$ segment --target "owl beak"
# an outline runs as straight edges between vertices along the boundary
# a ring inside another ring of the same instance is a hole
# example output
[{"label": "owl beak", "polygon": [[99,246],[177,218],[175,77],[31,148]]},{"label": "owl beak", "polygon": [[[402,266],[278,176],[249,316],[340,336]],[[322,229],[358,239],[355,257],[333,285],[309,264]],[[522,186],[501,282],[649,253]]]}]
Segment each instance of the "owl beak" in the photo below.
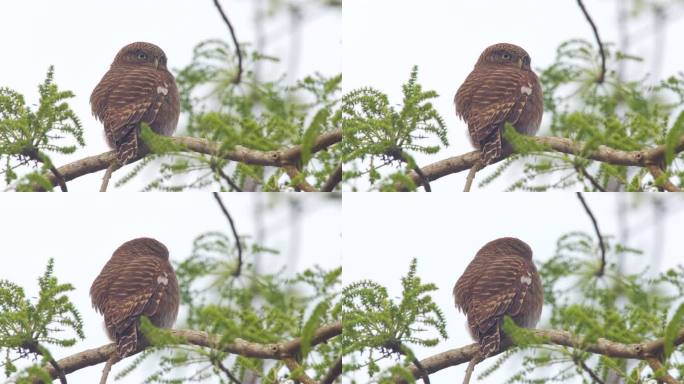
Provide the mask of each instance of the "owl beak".
[{"label": "owl beak", "polygon": [[158,70],[159,64],[159,58],[157,57],[156,56],[154,60],[155,68],[157,68]]},{"label": "owl beak", "polygon": [[518,59],[518,64],[519,68],[522,68],[523,64],[523,59],[521,58]]}]

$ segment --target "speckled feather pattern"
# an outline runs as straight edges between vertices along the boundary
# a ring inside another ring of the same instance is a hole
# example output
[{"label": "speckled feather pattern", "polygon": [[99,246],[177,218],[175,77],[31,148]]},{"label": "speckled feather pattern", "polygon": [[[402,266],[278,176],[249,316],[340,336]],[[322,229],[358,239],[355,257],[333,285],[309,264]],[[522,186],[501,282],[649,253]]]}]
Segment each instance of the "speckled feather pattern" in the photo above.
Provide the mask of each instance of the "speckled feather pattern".
[{"label": "speckled feather pattern", "polygon": [[499,350],[504,315],[509,315],[518,326],[533,328],[539,320],[543,304],[543,291],[540,277],[532,260],[532,251],[528,245],[516,238],[501,238],[488,243],[480,249],[454,287],[455,306],[465,313],[467,317],[468,328],[472,337],[479,342],[482,355],[486,357]]},{"label": "speckled feather pattern", "polygon": [[504,51],[522,57],[527,56],[527,51],[515,45],[502,43],[488,47],[481,55],[473,70],[459,88],[454,99],[457,115],[466,122],[472,145],[481,151],[485,165],[501,157],[505,144],[502,138],[502,131],[506,122],[510,122],[518,132],[528,135],[535,135],[539,128],[543,112],[543,98],[541,86],[535,73],[529,68],[521,68],[511,63],[490,62],[486,59],[495,52]]},{"label": "speckled feather pattern", "polygon": [[169,136],[173,134],[178,123],[180,108],[180,100],[174,77],[163,64],[157,67],[148,62],[142,63],[126,60],[126,55],[141,51],[152,58],[165,57],[164,53],[158,46],[148,43],[132,43],[121,49],[111,66],[94,90],[90,99],[92,111],[96,118],[103,122],[106,138],[109,146],[117,151],[117,158],[122,165],[137,155],[139,148],[139,139],[140,123],[145,122],[158,134]]},{"label": "speckled feather pattern", "polygon": [[173,326],[178,313],[179,303],[179,289],[175,273],[168,259],[168,251],[164,245],[156,240],[148,238],[138,238],[125,243],[116,250],[93,283],[90,290],[92,303],[96,310],[104,315],[106,329],[110,339],[117,343],[117,352],[122,358],[136,350],[139,336],[139,318],[143,315],[149,318],[155,326],[168,328]]}]

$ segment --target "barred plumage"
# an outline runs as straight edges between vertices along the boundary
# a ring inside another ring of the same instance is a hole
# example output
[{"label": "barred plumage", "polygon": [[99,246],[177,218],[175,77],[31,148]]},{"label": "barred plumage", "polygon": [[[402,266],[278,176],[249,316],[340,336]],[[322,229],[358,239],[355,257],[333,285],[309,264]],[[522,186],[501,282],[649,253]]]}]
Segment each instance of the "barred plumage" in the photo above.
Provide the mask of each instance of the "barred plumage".
[{"label": "barred plumage", "polygon": [[466,314],[470,333],[473,338],[479,342],[482,356],[486,357],[499,350],[504,315],[510,316],[518,326],[533,328],[539,320],[543,304],[543,293],[541,281],[532,259],[532,250],[527,244],[517,238],[505,237],[487,243],[478,252],[454,287],[453,291],[456,307]]},{"label": "barred plumage", "polygon": [[90,101],[92,110],[97,119],[103,122],[108,145],[117,151],[118,164],[124,165],[138,154],[140,145],[139,140],[140,122],[146,122],[154,132],[168,136],[172,135],[176,128],[179,119],[180,101],[174,77],[166,68],[166,56],[159,46],[150,43],[136,42],[123,47],[116,56],[111,66],[91,95]]},{"label": "barred plumage", "polygon": [[473,70],[459,88],[454,99],[457,115],[463,119],[468,126],[471,142],[475,148],[481,151],[484,166],[502,157],[506,144],[502,137],[502,131],[506,122],[510,122],[518,132],[528,135],[535,135],[539,128],[543,112],[543,98],[541,86],[537,77],[530,67],[531,61],[526,51],[520,47],[512,44],[501,43],[490,46],[482,52]]},{"label": "barred plumage", "polygon": [[159,241],[149,238],[138,238],[125,243],[115,250],[113,254],[91,286],[90,292],[92,303],[96,310],[104,315],[105,324],[109,338],[117,343],[117,354],[122,358],[137,350],[139,317],[145,315],[157,327],[172,327],[177,316],[179,305],[179,289],[175,273],[168,259],[169,255],[167,248]]}]

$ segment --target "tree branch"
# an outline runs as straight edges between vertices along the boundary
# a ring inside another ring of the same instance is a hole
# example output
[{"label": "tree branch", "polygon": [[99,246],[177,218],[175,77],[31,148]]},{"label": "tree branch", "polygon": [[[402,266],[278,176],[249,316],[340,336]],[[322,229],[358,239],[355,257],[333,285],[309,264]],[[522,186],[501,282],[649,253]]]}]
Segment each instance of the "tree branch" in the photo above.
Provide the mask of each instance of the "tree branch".
[{"label": "tree branch", "polygon": [[[182,152],[194,152],[222,158],[247,164],[279,167],[296,163],[300,158],[302,149],[300,145],[273,151],[260,151],[238,146],[229,151],[221,150],[221,144],[210,141],[206,139],[190,137],[171,137],[167,139],[180,147]],[[84,158],[57,168],[65,181],[69,181],[84,175],[100,171],[106,169],[116,157],[116,151],[110,151],[101,154]],[[315,141],[310,153],[315,153],[335,144],[342,140],[342,129],[336,129],[321,134]],[[56,183],[56,177],[50,173],[44,175],[54,186]],[[140,154],[128,163],[139,161],[147,154]],[[40,189],[36,185],[36,190]]]},{"label": "tree branch", "polygon": [[336,360],[333,366],[331,366],[327,373],[321,381],[321,384],[333,384],[337,378],[341,375],[342,371],[342,358],[340,355]]},{"label": "tree branch", "polygon": [[297,177],[301,179],[296,183],[292,183],[300,190],[306,192],[318,192],[316,188],[312,186],[302,177],[299,171],[296,166],[292,165],[286,165],[283,167],[290,179],[294,181]]},{"label": "tree branch", "polygon": [[228,28],[233,42],[235,46],[236,53],[238,61],[238,71],[233,81],[234,84],[238,84],[240,83],[243,70],[242,65],[242,53],[238,42],[236,36],[233,26],[225,14],[218,0],[213,0],[214,4]]},{"label": "tree branch", "polygon": [[[664,344],[664,338],[633,344],[625,344],[600,338],[594,344],[588,344],[579,337],[566,331],[539,329],[529,329],[536,337],[544,340],[541,344],[557,345],[564,346],[610,357],[625,358],[644,360],[648,358],[655,357],[662,351]],[[453,349],[431,356],[420,361],[424,369],[430,374],[434,373],[446,368],[470,362],[473,357],[479,352],[479,344],[475,343],[458,348]],[[505,351],[513,346],[510,340],[506,338],[502,340],[501,349],[490,356],[494,356]],[[679,331],[672,345],[677,346],[684,343],[684,326]],[[418,367],[412,364],[409,368],[415,378],[419,380],[421,373]],[[400,379],[396,379],[396,383],[406,383]]]},{"label": "tree branch", "polygon": [[239,237],[233,220],[230,214],[224,204],[220,196],[217,192],[213,192],[213,195],[219,206],[222,212],[227,219],[231,228],[232,233],[235,239],[236,244],[238,252],[237,266],[233,274],[234,277],[238,277],[241,273],[242,263],[242,247],[241,242]]},{"label": "tree branch", "polygon": [[[667,384],[681,384],[677,380],[672,377],[663,366],[658,358],[650,357],[645,359],[653,371],[655,377],[661,380]],[[660,375],[655,374],[659,371],[661,371]]]},{"label": "tree branch", "polygon": [[580,192],[577,192],[576,194],[582,205],[585,211],[591,219],[596,234],[598,238],[601,251],[601,262],[598,270],[595,275],[599,277],[603,276],[605,267],[605,252],[606,254],[605,246],[602,235],[599,229],[598,224],[596,219],[585,200]]},{"label": "tree branch", "polygon": [[[188,344],[220,350],[224,352],[255,358],[281,360],[288,357],[292,357],[299,353],[301,345],[301,338],[296,338],[285,342],[269,344],[263,344],[237,339],[230,343],[222,343],[220,336],[201,331],[177,329],[169,331],[172,336],[184,340],[181,344]],[[112,343],[100,347],[83,351],[62,359],[57,362],[65,374],[68,374],[86,367],[106,362],[116,349],[116,344]],[[343,324],[339,321],[320,326],[315,332],[310,345],[315,346],[341,334]],[[53,378],[57,378],[57,371],[51,366],[44,367]],[[147,347],[140,346],[130,357],[140,352]]]},{"label": "tree branch", "polygon": [[[666,178],[664,172],[658,165],[652,164],[647,166],[648,171],[650,172],[654,179],[654,183],[665,190],[671,192],[682,192],[682,189],[677,187]],[[662,185],[658,185],[657,179],[663,177]]]},{"label": "tree branch", "polygon": [[[584,152],[585,143],[577,142],[567,138],[544,136],[540,137],[530,137],[529,139],[547,148],[537,152],[559,152],[574,155],[580,155],[592,160],[618,165],[645,167],[652,164],[657,164],[659,160],[663,158],[666,150],[665,145],[661,145],[652,148],[633,151],[624,151],[601,145],[589,154]],[[461,155],[448,158],[423,167],[422,172],[429,181],[433,181],[448,175],[468,170],[480,159],[480,151],[473,151]],[[675,147],[675,154],[684,151],[684,135],[682,135]],[[407,175],[417,184],[421,184],[421,177],[413,170]],[[397,186],[401,190],[406,190],[405,186]],[[494,161],[492,164],[502,160],[503,158]]]},{"label": "tree branch", "polygon": [[321,189],[322,192],[330,192],[334,191],[335,187],[341,182],[342,178],[342,164],[340,163],[335,169],[335,170],[329,177],[324,184]]},{"label": "tree branch", "polygon": [[296,374],[291,375],[291,377],[300,382],[304,384],[317,384],[316,381],[309,377],[304,371],[297,361],[291,357],[283,359],[285,364],[291,372],[300,371]]},{"label": "tree branch", "polygon": [[595,82],[599,84],[603,83],[605,77],[606,67],[605,63],[606,61],[605,54],[601,40],[599,36],[597,28],[591,17],[583,4],[582,0],[576,0],[579,6],[585,17],[589,23],[592,29],[599,48],[601,59],[601,71]]}]

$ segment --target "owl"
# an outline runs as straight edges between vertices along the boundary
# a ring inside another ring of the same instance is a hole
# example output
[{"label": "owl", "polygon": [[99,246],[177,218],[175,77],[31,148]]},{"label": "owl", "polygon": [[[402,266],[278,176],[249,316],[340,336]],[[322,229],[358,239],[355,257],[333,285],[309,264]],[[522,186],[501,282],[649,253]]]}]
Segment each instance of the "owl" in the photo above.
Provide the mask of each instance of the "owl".
[{"label": "owl", "polygon": [[143,42],[135,42],[124,47],[119,51],[110,67],[92,93],[90,100],[92,111],[96,118],[103,123],[107,142],[110,147],[117,151],[117,160],[120,165],[124,165],[139,153],[139,134],[142,122],[147,123],[155,133],[168,136],[172,135],[178,123],[180,107],[180,100],[174,77],[167,69],[167,58],[163,50],[154,44]]},{"label": "owl", "polygon": [[509,150],[502,137],[505,122],[509,122],[518,132],[528,135],[535,135],[539,128],[543,112],[543,101],[542,88],[536,75],[530,67],[531,59],[525,50],[513,44],[499,43],[486,48],[480,56],[472,71],[457,91],[454,100],[457,115],[467,123],[471,144],[481,152],[481,161],[485,166],[501,158],[505,149]]},{"label": "owl", "polygon": [[532,259],[532,250],[526,243],[516,238],[504,237],[485,244],[477,253],[455,285],[453,291],[456,307],[466,314],[468,327],[471,335],[480,345],[480,355],[484,358],[498,351],[500,347],[503,319],[505,315],[510,316],[519,327],[533,328],[539,320],[543,304],[543,293],[541,281]]},{"label": "owl", "polygon": [[138,238],[127,242],[117,248],[91,286],[90,295],[94,308],[104,315],[105,325],[109,338],[117,344],[117,354],[122,359],[137,350],[139,336],[139,318],[146,315],[156,327],[172,328],[178,313],[179,303],[179,288],[174,270],[169,261],[169,252],[161,242],[150,238]]}]

